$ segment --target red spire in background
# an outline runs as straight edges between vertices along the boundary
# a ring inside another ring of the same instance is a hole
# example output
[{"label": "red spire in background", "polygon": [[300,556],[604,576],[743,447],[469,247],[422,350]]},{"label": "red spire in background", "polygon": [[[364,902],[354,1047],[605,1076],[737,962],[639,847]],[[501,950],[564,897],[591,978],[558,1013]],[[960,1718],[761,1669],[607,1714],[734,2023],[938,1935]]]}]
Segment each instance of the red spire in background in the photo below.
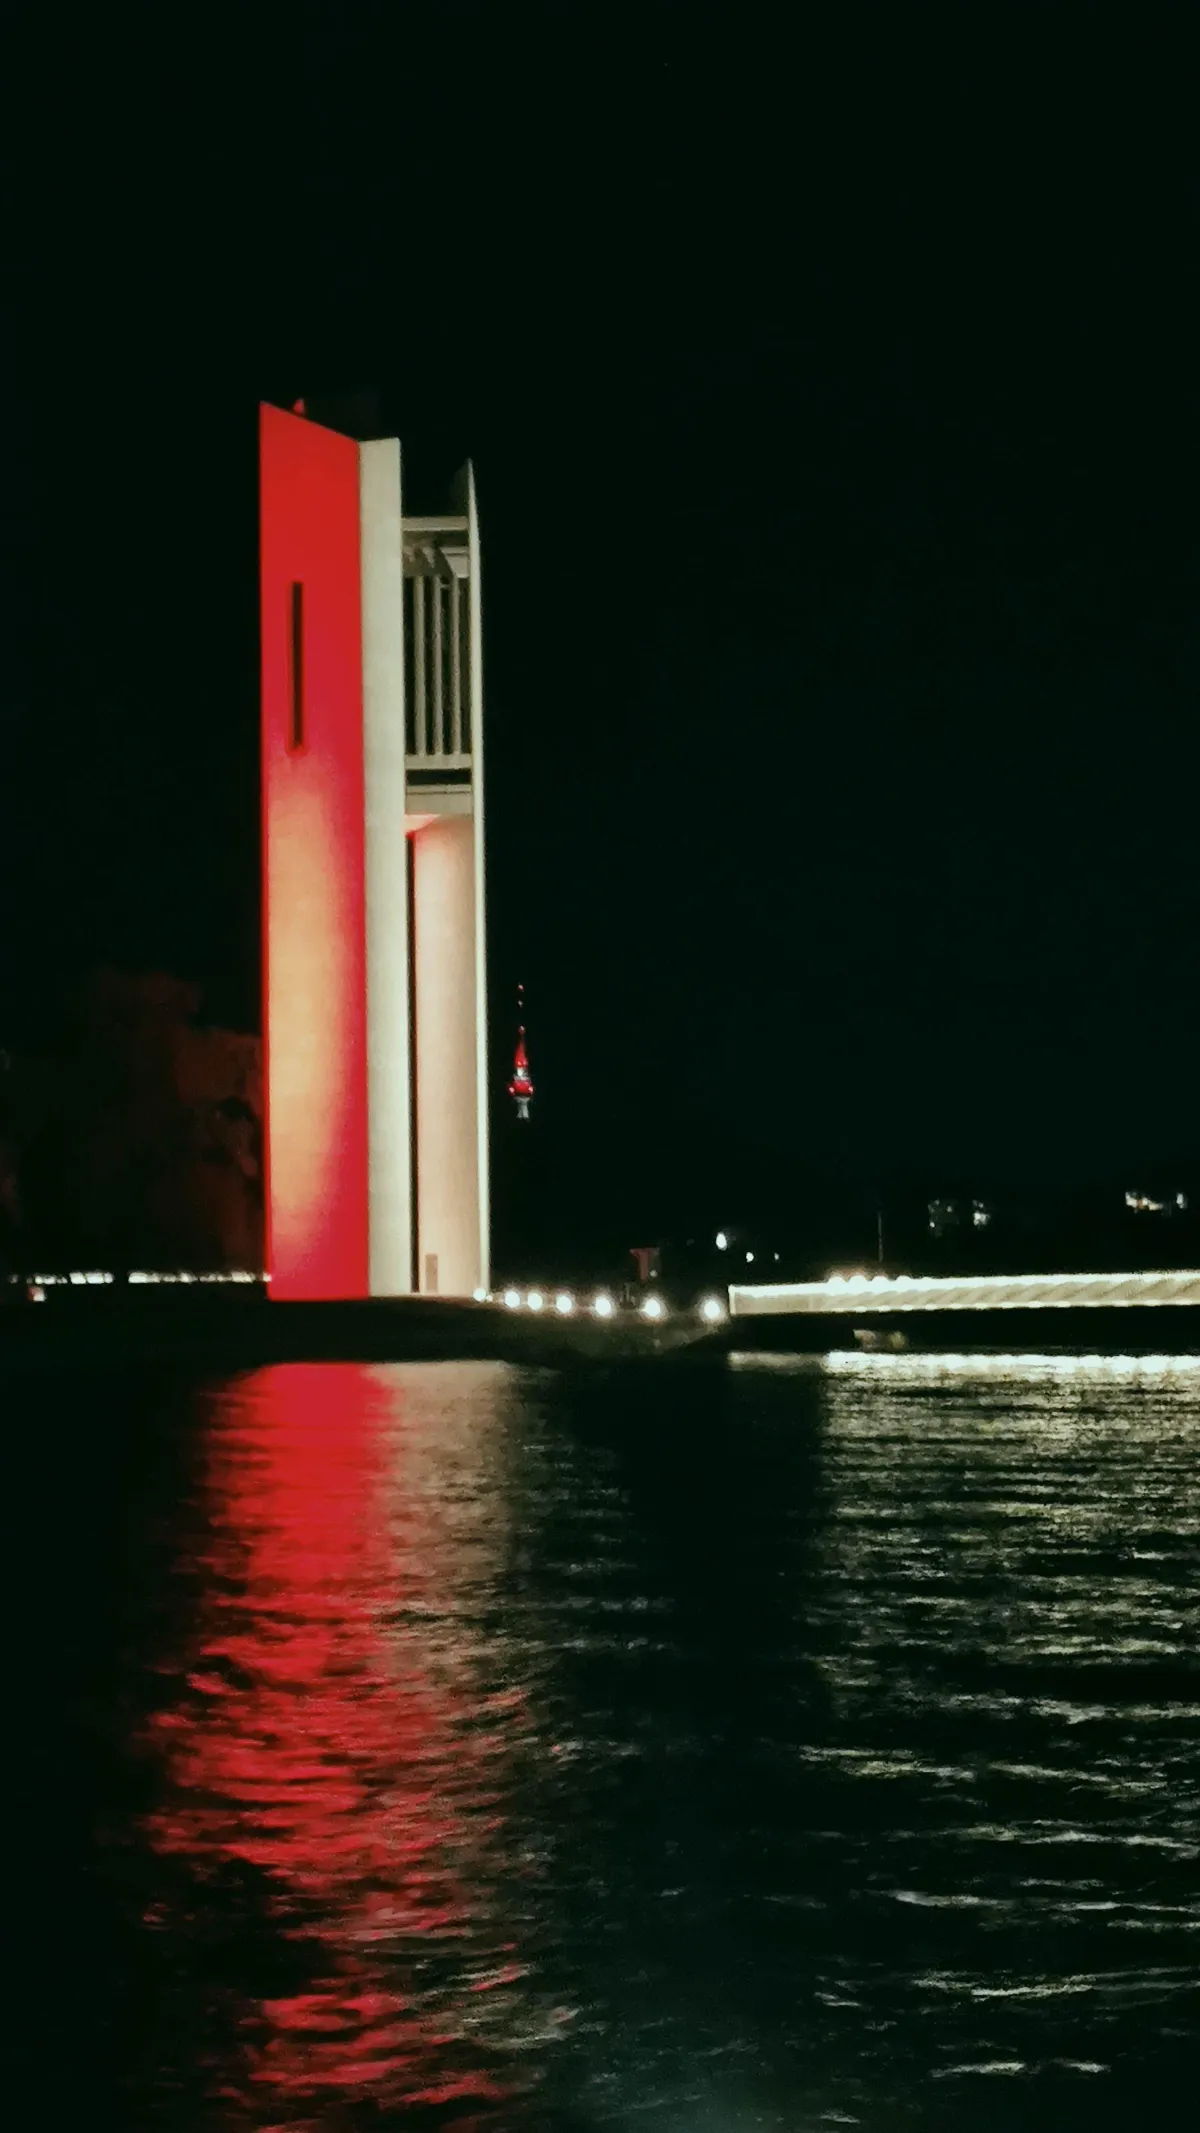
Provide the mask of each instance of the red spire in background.
[{"label": "red spire in background", "polygon": [[[508,1086],[508,1093],[516,1102],[518,1120],[529,1120],[529,1104],[535,1092],[530,1070],[525,1041],[525,1027],[522,1020],[519,1024],[514,1057],[514,1072]],[[524,1013],[523,985],[518,985],[518,1017]]]}]

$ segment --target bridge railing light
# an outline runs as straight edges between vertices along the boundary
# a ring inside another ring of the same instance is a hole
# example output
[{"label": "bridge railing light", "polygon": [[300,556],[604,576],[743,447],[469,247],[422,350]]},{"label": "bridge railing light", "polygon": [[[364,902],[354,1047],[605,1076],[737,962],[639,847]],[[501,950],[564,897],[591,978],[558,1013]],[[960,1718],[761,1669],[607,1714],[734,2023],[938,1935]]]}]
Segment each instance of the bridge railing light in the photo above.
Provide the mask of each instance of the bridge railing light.
[{"label": "bridge railing light", "polygon": [[1113,1273],[1059,1273],[869,1276],[865,1271],[831,1273],[824,1280],[754,1287],[734,1285],[729,1292],[731,1313],[741,1316],[763,1312],[898,1313],[953,1311],[1066,1311],[1083,1309],[1200,1306],[1200,1269],[1174,1269]]}]

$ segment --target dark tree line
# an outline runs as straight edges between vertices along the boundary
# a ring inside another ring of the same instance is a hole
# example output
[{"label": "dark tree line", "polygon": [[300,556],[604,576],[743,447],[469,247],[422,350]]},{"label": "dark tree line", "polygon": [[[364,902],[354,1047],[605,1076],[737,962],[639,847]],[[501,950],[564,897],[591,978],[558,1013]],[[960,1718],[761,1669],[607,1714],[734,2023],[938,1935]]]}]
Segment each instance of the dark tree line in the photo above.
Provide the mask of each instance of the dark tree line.
[{"label": "dark tree line", "polygon": [[260,1039],[203,1025],[198,988],[162,974],[132,974],[101,968],[69,997],[55,1026],[33,1047],[0,1055],[0,1254],[15,1271],[62,1268],[257,1269],[262,1263],[262,1069]]}]

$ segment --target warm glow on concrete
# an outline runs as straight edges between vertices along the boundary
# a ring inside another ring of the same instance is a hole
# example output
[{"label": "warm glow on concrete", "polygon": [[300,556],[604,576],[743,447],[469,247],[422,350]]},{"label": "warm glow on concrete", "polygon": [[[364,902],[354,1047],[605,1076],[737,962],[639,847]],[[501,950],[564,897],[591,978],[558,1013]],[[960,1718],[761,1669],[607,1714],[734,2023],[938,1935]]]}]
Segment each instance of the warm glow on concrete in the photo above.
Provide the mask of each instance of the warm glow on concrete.
[{"label": "warm glow on concrete", "polygon": [[417,1144],[419,1249],[418,1284],[422,1292],[466,1296],[487,1280],[480,1252],[476,1035],[475,830],[470,817],[447,816],[431,824],[414,840],[414,898]]},{"label": "warm glow on concrete", "polygon": [[[325,1216],[336,1208],[342,1150],[331,1124],[353,1128],[351,1093],[329,1031],[353,1016],[357,1003],[346,996],[345,933],[353,915],[339,868],[336,837],[321,790],[300,786],[281,795],[272,818],[272,891],[278,917],[273,928],[271,965],[270,1072],[272,1151],[272,1264],[283,1293],[329,1293],[317,1272]],[[319,1286],[300,1288],[307,1267]],[[356,1263],[366,1238],[351,1240]]]}]

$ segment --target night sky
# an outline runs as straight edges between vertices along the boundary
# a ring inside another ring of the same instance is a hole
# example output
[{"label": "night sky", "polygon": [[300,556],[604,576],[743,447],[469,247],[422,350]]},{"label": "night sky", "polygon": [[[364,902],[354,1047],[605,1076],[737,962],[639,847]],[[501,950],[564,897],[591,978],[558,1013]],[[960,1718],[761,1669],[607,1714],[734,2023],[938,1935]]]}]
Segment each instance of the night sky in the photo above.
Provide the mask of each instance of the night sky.
[{"label": "night sky", "polygon": [[1097,45],[1095,12],[961,10],[953,40],[919,9],[881,40],[882,12],[844,11],[838,37],[781,40],[782,10],[489,8],[441,3],[421,11],[293,10],[275,44],[96,48],[59,54],[31,254],[28,392],[8,410],[10,665],[1,820],[0,1043],[31,1028],[64,975],[101,957],[200,978],[214,1018],[257,1023],[255,402],[372,385],[405,449],[409,508],[438,508],[445,478],[473,454],[483,519],[493,1010],[500,1085],[515,982],[526,982],[540,1114],[581,1147],[602,1112],[651,1132],[671,1117],[820,1162],[1064,1174],[1200,1158],[1200,596],[1196,413],[1197,187],[1180,52]]}]

